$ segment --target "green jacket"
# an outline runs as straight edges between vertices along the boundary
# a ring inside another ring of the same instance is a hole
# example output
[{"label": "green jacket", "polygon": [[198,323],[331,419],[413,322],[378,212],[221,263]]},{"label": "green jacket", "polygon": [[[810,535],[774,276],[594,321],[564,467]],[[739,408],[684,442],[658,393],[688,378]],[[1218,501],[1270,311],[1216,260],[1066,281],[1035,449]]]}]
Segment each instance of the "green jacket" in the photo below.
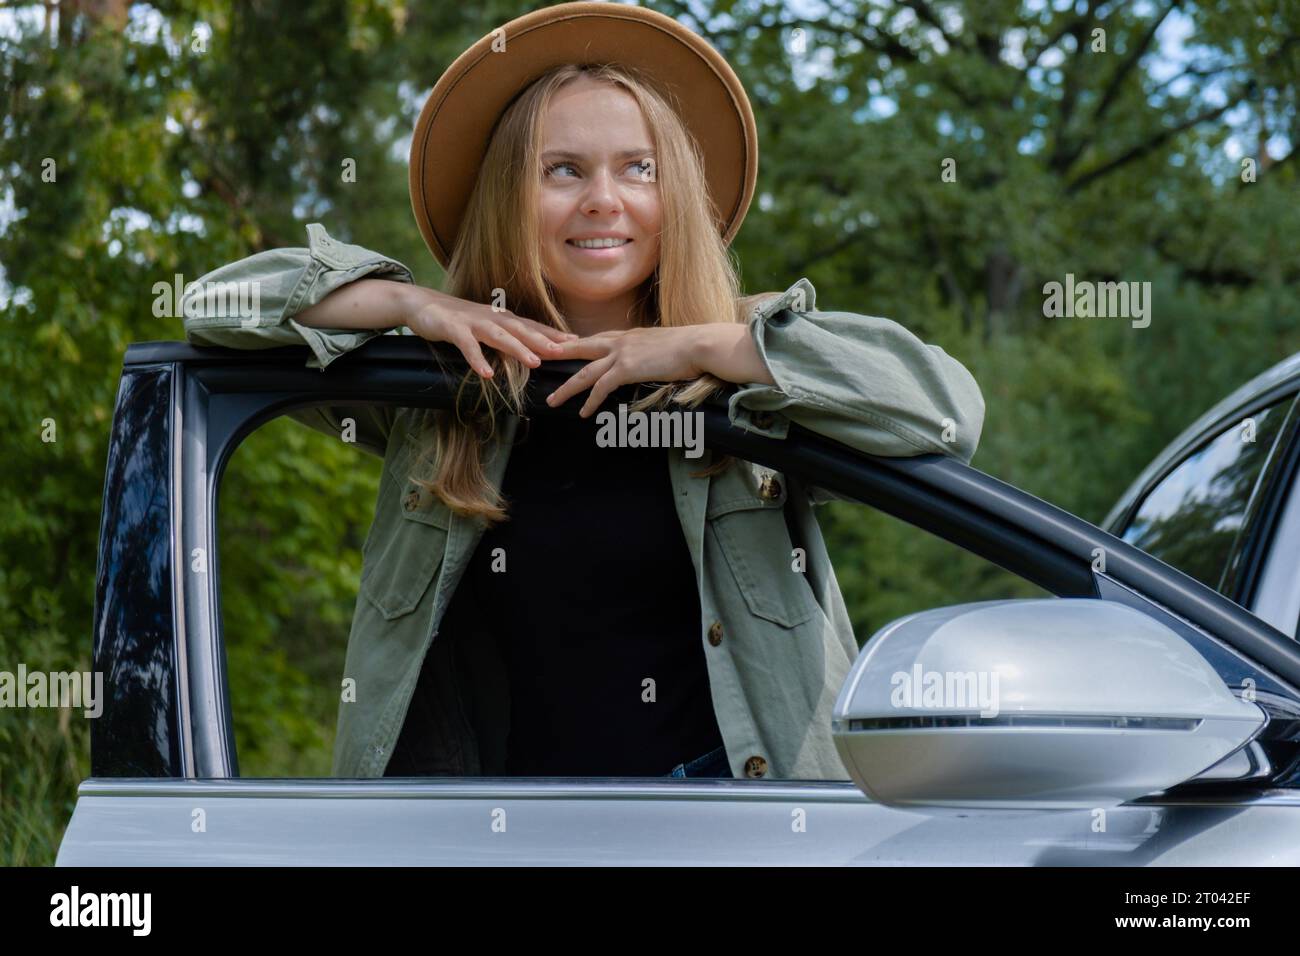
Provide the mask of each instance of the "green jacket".
[{"label": "green jacket", "polygon": [[[699,632],[706,656],[714,707],[733,775],[791,779],[848,779],[831,739],[830,709],[859,649],[813,509],[834,495],[741,460],[716,477],[690,477],[710,463],[712,454],[688,460],[682,448],[668,450],[676,507],[696,571],[702,610]],[[401,728],[426,654],[431,654],[438,725],[429,731],[443,760],[437,771],[455,775],[503,774],[510,704],[499,650],[470,620],[457,622],[437,641],[447,608],[485,527],[457,515],[409,479],[432,411],[357,405],[292,412],[301,421],[337,438],[347,417],[355,421],[357,444],[385,459],[374,520],[365,543],[360,588],[346,654],[345,676],[354,679],[356,700],[340,703],[333,773],[343,777],[382,777]],[[728,402],[733,425],[782,439],[792,422],[871,454],[902,457],[938,451],[968,462],[976,448],[985,412],[981,390],[962,364],[889,319],[842,311],[818,311],[812,284],[802,277],[785,292],[754,307],[749,322],[754,340],[777,385],[744,384]],[[266,251],[216,269],[198,283],[253,282],[260,291],[256,316],[202,315],[203,301],[184,299],[185,329],[190,343],[254,349],[307,342],[313,353],[308,365],[321,368],[381,332],[321,330],[300,325],[292,317],[345,283],[370,275],[413,282],[406,266],[371,250],[337,241],[318,223],[307,225],[308,247]],[[488,476],[499,489],[519,421],[511,414],[486,452]],[[806,549],[803,571],[792,555],[796,546]]]}]

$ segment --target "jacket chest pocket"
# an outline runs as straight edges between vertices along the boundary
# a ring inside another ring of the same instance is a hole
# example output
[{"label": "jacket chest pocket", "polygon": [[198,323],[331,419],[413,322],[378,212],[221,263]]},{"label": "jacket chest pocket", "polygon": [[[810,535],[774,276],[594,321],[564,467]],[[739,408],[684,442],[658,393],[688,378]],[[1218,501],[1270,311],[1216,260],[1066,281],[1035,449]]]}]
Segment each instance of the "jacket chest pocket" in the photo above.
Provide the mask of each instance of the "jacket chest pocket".
[{"label": "jacket chest pocket", "polygon": [[363,548],[363,564],[360,586],[361,593],[389,620],[411,613],[423,598],[443,560],[450,528],[450,511],[437,497],[411,480],[409,472],[414,447],[410,439],[385,466],[376,516]]},{"label": "jacket chest pocket", "polygon": [[[739,472],[733,477],[718,479],[705,517],[751,614],[787,628],[793,628],[813,617],[820,609],[802,573],[793,568],[793,547],[783,513],[786,498],[785,479],[780,473],[738,461],[727,470]],[[752,475],[741,471],[753,468]]]}]

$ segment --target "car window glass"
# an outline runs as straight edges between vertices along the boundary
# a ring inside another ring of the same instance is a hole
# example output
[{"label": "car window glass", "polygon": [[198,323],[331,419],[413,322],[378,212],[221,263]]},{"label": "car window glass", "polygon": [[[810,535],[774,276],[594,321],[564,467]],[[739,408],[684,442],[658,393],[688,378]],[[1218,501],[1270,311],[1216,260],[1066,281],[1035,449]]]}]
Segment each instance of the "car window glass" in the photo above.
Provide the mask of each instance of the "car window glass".
[{"label": "car window glass", "polygon": [[1265,408],[1220,433],[1181,462],[1145,497],[1123,534],[1124,540],[1218,590],[1249,511],[1250,502],[1268,454],[1284,420],[1289,400]]}]

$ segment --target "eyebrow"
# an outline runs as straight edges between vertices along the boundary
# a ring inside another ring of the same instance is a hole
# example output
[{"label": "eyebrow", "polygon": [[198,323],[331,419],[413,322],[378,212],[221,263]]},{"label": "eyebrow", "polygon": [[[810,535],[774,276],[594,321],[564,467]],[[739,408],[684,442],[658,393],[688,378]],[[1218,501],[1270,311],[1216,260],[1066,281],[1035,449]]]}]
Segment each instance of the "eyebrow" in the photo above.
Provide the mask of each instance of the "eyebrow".
[{"label": "eyebrow", "polygon": [[[551,159],[581,160],[586,158],[584,155],[570,151],[562,150],[552,150],[542,153],[542,159]],[[655,149],[647,147],[620,150],[614,156],[620,159],[646,156],[655,154]]]}]

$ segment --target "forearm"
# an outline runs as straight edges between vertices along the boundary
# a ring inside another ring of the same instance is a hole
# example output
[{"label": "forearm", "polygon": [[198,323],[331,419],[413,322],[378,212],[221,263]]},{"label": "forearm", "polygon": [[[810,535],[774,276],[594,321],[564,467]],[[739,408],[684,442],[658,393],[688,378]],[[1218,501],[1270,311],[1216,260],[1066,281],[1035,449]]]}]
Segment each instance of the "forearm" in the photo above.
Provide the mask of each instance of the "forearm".
[{"label": "forearm", "polygon": [[773,386],[777,384],[757,350],[747,325],[739,323],[714,323],[697,327],[701,338],[698,350],[700,370],[727,382],[744,384],[751,383]]},{"label": "forearm", "polygon": [[373,330],[389,329],[401,326],[423,306],[446,294],[408,283],[377,278],[364,278],[339,287],[312,306],[293,316],[295,321],[310,328]]}]

